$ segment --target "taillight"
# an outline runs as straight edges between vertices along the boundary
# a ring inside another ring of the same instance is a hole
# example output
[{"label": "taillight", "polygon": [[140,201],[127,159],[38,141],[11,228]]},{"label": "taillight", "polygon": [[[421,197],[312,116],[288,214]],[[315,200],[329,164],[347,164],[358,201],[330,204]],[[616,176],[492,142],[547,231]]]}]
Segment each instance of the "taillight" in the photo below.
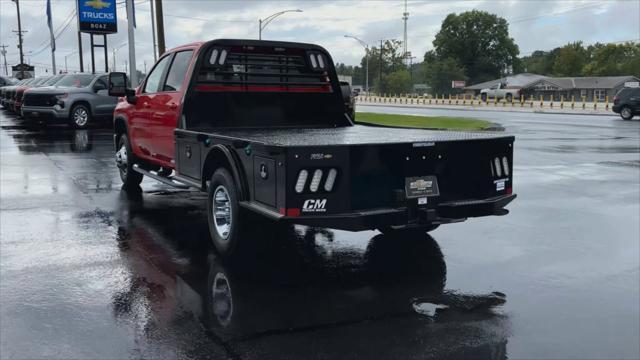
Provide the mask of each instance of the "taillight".
[{"label": "taillight", "polygon": [[502,175],[500,159],[496,157],[494,160],[494,163],[496,174],[499,177],[503,176]]},{"label": "taillight", "polygon": [[502,159],[502,163],[504,172],[506,176],[509,176],[509,165],[508,160],[506,156],[505,155]]},{"label": "taillight", "polygon": [[[310,170],[304,169],[299,171],[294,188],[298,194],[305,192],[305,189],[313,193],[324,190],[324,192],[330,192],[334,190],[338,175],[338,171],[335,167],[324,171],[321,169]],[[312,173],[310,182],[307,181],[311,171]],[[309,183],[308,188],[307,183]]]},{"label": "taillight", "polygon": [[337,175],[337,170],[332,168],[329,172],[326,179],[324,187],[325,191],[330,192],[333,188]]},{"label": "taillight", "polygon": [[304,190],[308,176],[308,171],[306,170],[301,170],[299,173],[295,187],[295,191],[298,193],[302,193]]},{"label": "taillight", "polygon": [[315,192],[318,190],[322,176],[323,172],[321,171],[323,170],[317,169],[314,173],[310,186],[310,188],[311,192]]}]

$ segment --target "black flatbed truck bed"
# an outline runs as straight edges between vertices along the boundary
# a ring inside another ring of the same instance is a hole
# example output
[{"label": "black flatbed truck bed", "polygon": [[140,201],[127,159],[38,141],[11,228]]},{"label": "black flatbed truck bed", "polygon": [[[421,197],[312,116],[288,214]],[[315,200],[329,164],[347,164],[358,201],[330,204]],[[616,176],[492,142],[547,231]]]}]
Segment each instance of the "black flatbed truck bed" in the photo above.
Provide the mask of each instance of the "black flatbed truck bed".
[{"label": "black flatbed truck bed", "polygon": [[266,146],[278,146],[282,147],[301,146],[331,146],[409,143],[463,141],[503,139],[515,140],[513,136],[495,132],[450,131],[406,128],[384,128],[362,125],[355,125],[351,127],[329,128],[282,128],[278,129],[270,128],[236,129],[196,128],[188,130],[194,133],[235,141],[243,141]]}]

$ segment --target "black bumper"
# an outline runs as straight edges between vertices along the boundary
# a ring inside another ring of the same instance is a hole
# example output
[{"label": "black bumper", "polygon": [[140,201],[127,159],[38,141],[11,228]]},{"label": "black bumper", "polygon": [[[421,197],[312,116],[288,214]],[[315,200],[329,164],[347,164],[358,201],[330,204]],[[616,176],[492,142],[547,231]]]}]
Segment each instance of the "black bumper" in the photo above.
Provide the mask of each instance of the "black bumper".
[{"label": "black bumper", "polygon": [[396,208],[380,209],[340,214],[305,216],[285,216],[252,204],[244,203],[243,206],[279,221],[316,227],[326,227],[354,231],[375,229],[391,225],[398,226],[421,227],[436,224],[443,224],[463,221],[469,217],[496,216],[507,215],[508,211],[504,207],[516,198],[517,194],[509,194],[486,199],[448,202],[438,204],[436,208],[411,210],[406,208]]}]

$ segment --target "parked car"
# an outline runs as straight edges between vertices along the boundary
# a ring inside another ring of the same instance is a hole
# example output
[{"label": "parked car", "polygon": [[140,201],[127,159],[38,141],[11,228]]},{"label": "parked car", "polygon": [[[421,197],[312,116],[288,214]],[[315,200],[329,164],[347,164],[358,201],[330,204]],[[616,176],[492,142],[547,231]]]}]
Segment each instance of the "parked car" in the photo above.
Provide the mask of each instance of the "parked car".
[{"label": "parked car", "polygon": [[31,84],[22,91],[22,93],[17,92],[15,97],[14,106],[15,112],[21,116],[22,116],[22,106],[24,97],[26,93],[33,89],[38,88],[55,85],[59,81],[66,75],[60,74],[59,75],[55,75],[47,78],[43,78],[42,81],[32,84]]},{"label": "parked car", "polygon": [[107,118],[112,116],[117,103],[117,98],[108,95],[107,85],[108,81],[108,74],[99,75],[91,74],[72,74],[66,75],[53,86],[32,89],[25,94],[22,114],[28,119],[42,120],[48,122],[67,122],[75,128],[85,128],[95,119],[100,117]]},{"label": "parked car", "polygon": [[18,81],[18,79],[11,77],[4,76],[0,76],[0,87],[8,86],[16,84]]},{"label": "parked car", "polygon": [[8,110],[8,100],[10,92],[17,86],[26,82],[32,79],[25,79],[23,80],[18,80],[16,83],[7,85],[0,87],[0,105],[6,110]]},{"label": "parked car", "polygon": [[512,190],[513,136],[486,132],[466,132],[372,127],[354,124],[331,57],[324,48],[311,44],[249,40],[215,40],[191,44],[166,51],[136,91],[127,87],[126,73],[110,73],[109,93],[120,98],[114,114],[114,155],[125,189],[138,191],[143,175],[176,187],[192,187],[208,193],[208,224],[213,244],[222,256],[231,256],[238,247],[243,227],[251,226],[240,213],[247,210],[276,221],[357,231],[377,228],[384,233],[433,230],[440,225],[475,217],[507,214],[506,205],[516,197]]},{"label": "parked car", "polygon": [[358,95],[353,92],[350,83],[341,81],[340,84],[341,89],[345,106],[347,109],[347,113],[350,117],[352,121],[355,121],[355,97]]},{"label": "parked car", "polygon": [[17,114],[21,115],[22,98],[25,91],[30,88],[39,86],[43,84],[52,77],[40,77],[36,78],[31,82],[27,84],[17,87],[13,94],[11,111]]},{"label": "parked car", "polygon": [[630,120],[636,115],[640,115],[640,86],[635,88],[624,88],[618,91],[618,93],[614,96],[612,109],[614,113],[618,113],[625,120]]},{"label": "parked car", "polygon": [[518,98],[520,95],[520,89],[508,88],[507,83],[499,83],[494,85],[487,89],[482,89],[480,92],[481,100],[485,102],[490,98],[503,99],[510,103],[514,98]]},{"label": "parked car", "polygon": [[18,88],[26,86],[36,80],[34,77],[29,79],[24,79],[12,86],[3,87],[3,106],[6,110],[13,111],[13,106],[15,93]]}]

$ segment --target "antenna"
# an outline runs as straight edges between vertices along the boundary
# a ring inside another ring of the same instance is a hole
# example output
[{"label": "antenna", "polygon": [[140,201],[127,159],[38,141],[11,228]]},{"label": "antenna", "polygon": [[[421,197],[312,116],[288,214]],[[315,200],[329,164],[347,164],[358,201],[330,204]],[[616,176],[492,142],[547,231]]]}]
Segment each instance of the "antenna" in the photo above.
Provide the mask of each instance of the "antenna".
[{"label": "antenna", "polygon": [[409,17],[409,13],[407,10],[407,0],[405,0],[403,17],[402,18],[404,22],[404,29],[403,50],[403,57],[405,61],[405,65],[407,65],[408,61],[407,57],[408,53],[408,48],[407,44],[408,40],[407,31],[407,22]]}]

